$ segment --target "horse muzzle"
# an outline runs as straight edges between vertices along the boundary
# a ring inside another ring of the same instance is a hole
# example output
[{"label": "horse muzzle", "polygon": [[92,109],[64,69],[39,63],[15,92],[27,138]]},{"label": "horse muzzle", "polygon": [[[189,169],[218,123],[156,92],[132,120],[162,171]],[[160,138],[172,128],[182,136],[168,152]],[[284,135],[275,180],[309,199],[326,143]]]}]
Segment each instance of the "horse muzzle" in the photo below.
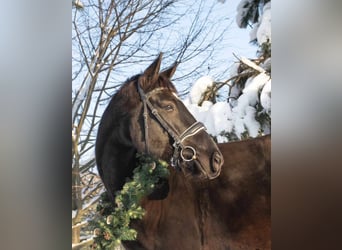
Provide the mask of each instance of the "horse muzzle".
[{"label": "horse muzzle", "polygon": [[200,156],[197,155],[195,150],[191,147],[185,147],[183,151],[181,151],[180,156],[180,160],[177,161],[177,169],[182,170],[187,178],[197,178],[202,180],[207,179],[211,180],[217,178],[220,174],[223,163],[223,158],[222,154],[218,151],[216,151],[209,157],[209,161],[204,159]]}]

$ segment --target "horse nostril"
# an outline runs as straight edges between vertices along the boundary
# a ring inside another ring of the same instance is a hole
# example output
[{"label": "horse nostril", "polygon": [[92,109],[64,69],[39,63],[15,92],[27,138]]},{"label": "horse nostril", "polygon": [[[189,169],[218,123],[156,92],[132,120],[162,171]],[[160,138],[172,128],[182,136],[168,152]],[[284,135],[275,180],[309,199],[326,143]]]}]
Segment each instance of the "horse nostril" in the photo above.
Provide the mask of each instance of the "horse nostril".
[{"label": "horse nostril", "polygon": [[211,169],[213,173],[215,173],[221,170],[220,169],[220,168],[223,162],[222,161],[222,157],[220,153],[218,152],[214,152],[213,157],[212,155],[212,160]]}]

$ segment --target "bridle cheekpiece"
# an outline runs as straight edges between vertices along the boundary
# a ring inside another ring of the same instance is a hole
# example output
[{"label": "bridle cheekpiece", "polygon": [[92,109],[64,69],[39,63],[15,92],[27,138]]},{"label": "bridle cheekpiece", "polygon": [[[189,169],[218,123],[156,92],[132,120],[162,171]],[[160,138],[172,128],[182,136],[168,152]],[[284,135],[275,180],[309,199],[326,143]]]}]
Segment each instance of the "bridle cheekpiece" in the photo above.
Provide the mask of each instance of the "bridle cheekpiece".
[{"label": "bridle cheekpiece", "polygon": [[[174,131],[170,127],[164,119],[160,115],[157,110],[153,106],[149,100],[150,97],[158,92],[168,88],[160,87],[155,89],[145,94],[145,93],[140,86],[139,81],[137,81],[137,87],[143,106],[144,129],[145,131],[145,150],[148,155],[149,153],[149,149],[147,140],[148,138],[148,108],[152,114],[160,124],[174,140],[173,146],[174,150],[173,154],[170,160],[170,163],[172,167],[180,169],[179,164],[180,157],[183,161],[188,162],[192,161],[196,159],[196,151],[193,147],[189,146],[183,144],[184,140],[196,134],[202,130],[206,129],[202,123],[197,121],[187,128],[184,132],[179,135]],[[187,158],[184,154],[185,149],[191,152],[191,158]]]}]

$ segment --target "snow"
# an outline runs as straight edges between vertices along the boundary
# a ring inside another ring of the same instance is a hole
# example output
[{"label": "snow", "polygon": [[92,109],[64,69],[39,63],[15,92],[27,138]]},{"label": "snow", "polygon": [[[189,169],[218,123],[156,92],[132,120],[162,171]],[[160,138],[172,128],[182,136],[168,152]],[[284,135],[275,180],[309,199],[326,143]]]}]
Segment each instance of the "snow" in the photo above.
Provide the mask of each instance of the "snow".
[{"label": "snow", "polygon": [[265,85],[265,84],[270,78],[271,77],[267,74],[265,73],[261,73],[256,76],[257,77],[251,78],[249,78],[245,85],[245,87],[242,93],[255,92],[259,91],[260,88]]},{"label": "snow", "polygon": [[223,131],[230,132],[232,132],[233,126],[233,125],[230,121],[233,117],[230,105],[226,102],[217,102],[217,103],[213,105],[210,111],[213,118],[214,126],[216,133],[215,132],[216,135]]},{"label": "snow", "polygon": [[227,137],[220,135],[223,133],[235,133],[239,139],[243,133],[247,131],[250,137],[257,137],[262,126],[255,118],[257,111],[255,107],[259,102],[264,109],[262,112],[266,112],[270,113],[271,107],[271,83],[270,76],[265,72],[264,72],[248,79],[245,84],[245,88],[242,90],[237,87],[233,86],[231,90],[238,100],[230,99],[232,101],[219,101],[214,104],[209,101],[204,101],[201,107],[197,103],[209,85],[210,86],[214,84],[211,78],[207,76],[201,78],[195,82],[190,91],[188,96],[183,101],[185,105],[195,118],[206,126],[208,133],[216,137],[218,142],[226,142],[228,141]]},{"label": "snow", "polygon": [[269,80],[264,86],[260,96],[260,102],[263,108],[264,108],[266,112],[270,112],[271,110],[271,80]]},{"label": "snow", "polygon": [[268,41],[271,42],[271,2],[269,2],[264,6],[263,10],[263,14],[260,19],[261,19],[260,24],[256,33],[257,40],[260,45]]},{"label": "snow", "polygon": [[239,28],[245,28],[244,24],[243,23],[243,18],[246,16],[251,4],[252,0],[242,0],[239,4],[237,8],[236,22]]},{"label": "snow", "polygon": [[252,137],[256,137],[257,136],[260,129],[260,124],[255,119],[256,110],[254,107],[248,106],[245,111],[246,113],[246,114],[243,120],[246,127],[250,136]]},{"label": "snow", "polygon": [[245,129],[243,118],[239,117],[235,117],[234,122],[234,130],[236,134],[237,135],[239,136],[240,135],[246,131],[246,127]]},{"label": "snow", "polygon": [[191,103],[196,104],[199,102],[203,92],[209,87],[211,87],[213,84],[213,79],[209,76],[204,76],[200,78],[195,82],[193,87],[190,92],[190,99]]},{"label": "snow", "polygon": [[[263,10],[260,14],[258,22],[254,24],[252,29],[250,31],[250,40],[252,41],[257,40],[258,44],[260,45],[268,41],[271,42],[271,2],[268,2],[263,6]],[[250,15],[251,13],[252,0],[242,0],[239,4],[237,8],[236,22],[239,28],[246,28],[246,24],[242,22],[246,18],[248,11]]]}]

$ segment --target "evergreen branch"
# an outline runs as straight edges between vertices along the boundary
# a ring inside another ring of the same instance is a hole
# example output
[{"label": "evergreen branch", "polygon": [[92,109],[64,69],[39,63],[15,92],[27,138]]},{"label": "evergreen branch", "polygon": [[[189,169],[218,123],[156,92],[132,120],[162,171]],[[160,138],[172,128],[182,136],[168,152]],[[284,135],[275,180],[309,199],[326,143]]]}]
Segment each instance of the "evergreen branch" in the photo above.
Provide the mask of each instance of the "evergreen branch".
[{"label": "evergreen branch", "polygon": [[131,220],[142,219],[145,213],[144,209],[141,207],[140,203],[142,199],[152,193],[156,184],[160,181],[161,178],[167,178],[169,172],[167,168],[168,164],[165,162],[160,160],[156,160],[149,156],[139,154],[137,155],[138,165],[134,170],[132,180],[128,180],[120,191],[117,192],[115,200],[115,208],[108,198],[107,193],[102,194],[101,201],[97,209],[102,214],[98,220],[89,222],[93,225],[94,231],[94,249],[111,249],[121,243],[121,241],[131,241],[137,238],[137,231],[129,227]]}]

